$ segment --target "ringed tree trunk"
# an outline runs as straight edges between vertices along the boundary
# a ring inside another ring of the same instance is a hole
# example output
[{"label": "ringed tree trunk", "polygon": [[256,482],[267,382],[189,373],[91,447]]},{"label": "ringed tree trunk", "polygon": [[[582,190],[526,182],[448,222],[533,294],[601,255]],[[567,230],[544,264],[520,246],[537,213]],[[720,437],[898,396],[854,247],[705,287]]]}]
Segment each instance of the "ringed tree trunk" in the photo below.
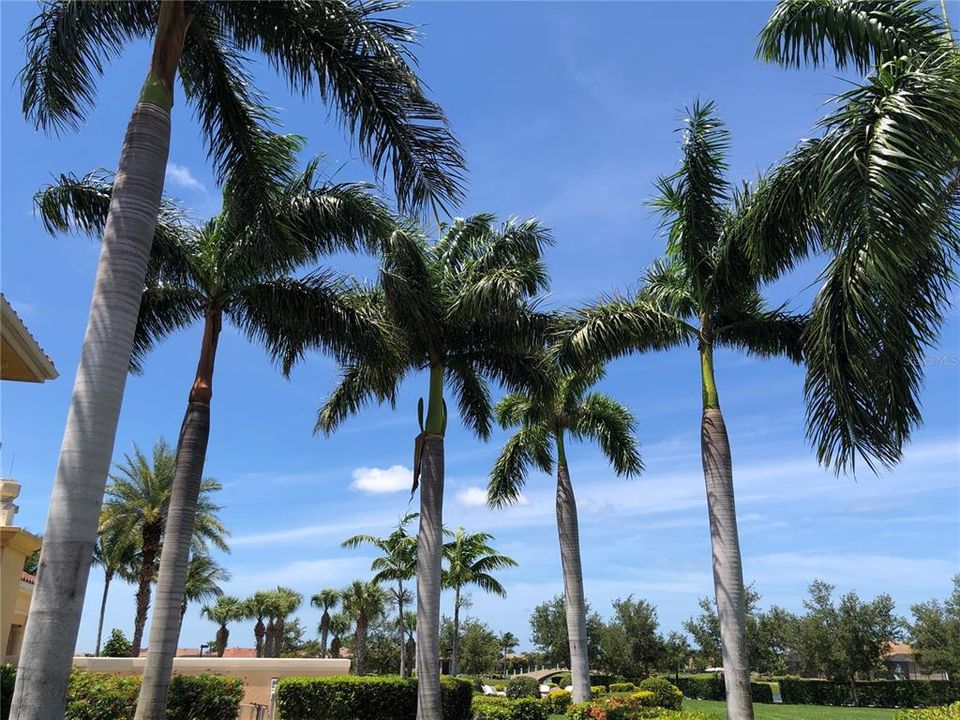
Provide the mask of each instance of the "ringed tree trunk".
[{"label": "ringed tree trunk", "polygon": [[403,584],[402,580],[398,580],[398,592],[397,596],[398,614],[399,643],[400,657],[400,676],[404,677],[406,673],[406,667],[404,646],[405,636],[404,619],[403,610],[404,606],[403,601]]},{"label": "ringed tree trunk", "polygon": [[442,548],[442,520],[444,477],[444,446],[443,389],[444,371],[441,365],[433,365],[430,370],[430,390],[420,480],[420,508],[417,555],[417,640],[416,647],[418,690],[417,720],[442,720],[439,657],[439,636]]},{"label": "ringed tree trunk", "polygon": [[557,452],[557,485],[556,508],[564,587],[564,599],[570,657],[570,668],[573,687],[572,698],[574,703],[586,702],[590,697],[590,677],[587,633],[586,628],[586,606],[584,594],[580,550],[578,521],[576,501],[566,461],[563,434],[562,430],[557,430],[555,437]]},{"label": "ringed tree trunk", "polygon": [[105,580],[99,614],[97,636],[95,650],[95,656],[99,657],[101,647],[102,633],[106,606],[107,602],[109,587],[113,577],[113,571],[108,569],[105,572]]},{"label": "ringed tree trunk", "polygon": [[458,586],[455,590],[455,597],[453,621],[453,630],[450,673],[454,676],[458,675],[459,670],[459,632],[460,618],[461,596],[461,590]]},{"label": "ringed tree trunk", "polygon": [[11,705],[11,720],[59,720],[64,714],[66,692],[97,533],[99,517],[125,385],[147,265],[160,205],[170,141],[170,110],[173,104],[173,81],[188,21],[183,0],[161,4],[152,60],[141,96],[133,111],[121,151],[103,237],[89,316],[71,399],[44,534],[44,542]]},{"label": "ringed tree trunk", "polygon": [[707,341],[701,341],[700,349],[703,392],[703,410],[701,430],[701,447],[711,538],[714,585],[721,636],[722,661],[726,694],[727,720],[753,720],[748,651],[745,639],[745,595],[735,505],[731,453],[728,436],[719,403],[714,374],[712,345]]},{"label": "ringed tree trunk", "polygon": [[210,429],[210,405],[216,353],[222,323],[220,307],[212,303],[206,308],[201,347],[195,381],[191,389],[178,443],[176,463],[158,576],[156,604],[151,625],[150,643],[134,720],[165,720],[168,690],[179,638],[186,581],[197,507]]},{"label": "ringed tree trunk", "polygon": [[229,630],[225,624],[222,624],[218,630],[216,635],[217,649],[217,657],[223,657],[229,638]]},{"label": "ringed tree trunk", "polygon": [[153,582],[157,574],[157,558],[161,551],[163,533],[163,529],[160,523],[148,525],[144,529],[142,539],[141,563],[138,575],[138,589],[135,597],[136,607],[134,630],[131,646],[130,657],[139,657],[141,651],[144,631],[149,612]]},{"label": "ringed tree trunk", "polygon": [[406,640],[403,650],[407,665],[405,677],[410,677],[412,673],[411,668],[415,665],[416,659],[416,642],[411,634]]},{"label": "ringed tree trunk", "polygon": [[[320,628],[321,642],[321,657],[326,658],[327,654],[329,629],[330,617],[329,613],[326,609],[321,618]],[[258,640],[258,649],[260,645],[260,640]],[[259,648],[258,650],[258,658],[259,656]]]},{"label": "ringed tree trunk", "polygon": [[355,674],[358,676],[365,676],[366,647],[367,633],[367,621],[366,617],[362,616],[357,618],[357,623],[355,633]]}]

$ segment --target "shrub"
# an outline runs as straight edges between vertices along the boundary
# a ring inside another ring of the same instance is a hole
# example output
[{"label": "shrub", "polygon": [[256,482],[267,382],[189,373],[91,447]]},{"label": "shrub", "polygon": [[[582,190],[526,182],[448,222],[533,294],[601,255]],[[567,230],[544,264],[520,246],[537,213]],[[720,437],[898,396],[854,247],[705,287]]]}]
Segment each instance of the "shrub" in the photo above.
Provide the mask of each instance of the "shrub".
[{"label": "shrub", "polygon": [[510,679],[507,684],[506,689],[506,697],[512,699],[529,698],[536,699],[540,699],[540,684],[535,678],[527,676],[518,676]]},{"label": "shrub", "polygon": [[781,697],[784,704],[813,704],[839,706],[856,705],[874,707],[926,707],[946,705],[960,701],[960,683],[945,681],[888,681],[884,680],[860,682],[856,683],[856,703],[852,687],[848,683],[790,678],[780,680]]},{"label": "shrub", "polygon": [[15,680],[16,670],[15,666],[8,664],[0,665],[0,720],[5,720],[9,717]]},{"label": "shrub", "polygon": [[571,705],[566,714],[567,720],[644,720],[648,719],[667,720],[716,720],[715,716],[698,713],[690,713],[671,710],[645,705],[646,695],[653,695],[647,692],[634,694],[645,696],[640,698],[633,696],[628,698],[623,696],[615,696],[596,701]]},{"label": "shrub", "polygon": [[566,673],[563,673],[558,676],[556,681],[559,687],[565,688],[572,685],[572,676],[570,672]]},{"label": "shrub", "polygon": [[605,694],[607,691],[606,686],[600,685],[591,685],[591,695],[596,695]]},{"label": "shrub", "polygon": [[894,716],[894,720],[960,720],[960,702],[956,702],[948,706],[902,711],[898,713]]},{"label": "shrub", "polygon": [[119,628],[114,628],[109,637],[103,646],[101,655],[107,657],[129,657],[132,647],[130,642]]},{"label": "shrub", "polygon": [[167,709],[168,718],[176,718],[184,720],[232,720],[237,717],[244,694],[243,682],[240,678],[215,675],[190,676],[174,675],[171,680],[168,696]]},{"label": "shrub", "polygon": [[551,711],[546,701],[528,698],[513,699],[498,697],[477,696],[473,701],[473,720],[548,720]]},{"label": "shrub", "polygon": [[563,689],[559,689],[551,692],[543,701],[547,706],[551,714],[565,714],[572,701],[572,693]]},{"label": "shrub", "polygon": [[[337,676],[318,678],[286,678],[279,681],[276,692],[279,713],[281,720],[412,720],[416,717],[417,691],[417,680],[391,676],[372,677]],[[443,720],[467,720],[471,717],[472,686],[468,681],[443,676],[441,683]]]},{"label": "shrub", "polygon": [[630,682],[618,682],[609,684],[609,692],[614,693],[632,692],[637,690],[637,686]]},{"label": "shrub", "polygon": [[656,693],[647,690],[643,690],[634,693],[630,696],[633,701],[641,706],[650,707],[655,706],[656,700]]},{"label": "shrub", "polygon": [[681,709],[683,694],[677,687],[664,678],[660,677],[651,677],[644,680],[640,683],[640,690],[648,691],[654,693],[654,697],[653,702],[655,706],[675,710]]},{"label": "shrub", "polygon": [[774,702],[773,697],[773,689],[771,684],[767,683],[761,683],[751,682],[751,689],[752,701],[755,703],[760,703],[771,704]]},{"label": "shrub", "polygon": [[[682,692],[684,696],[697,699],[723,701],[726,697],[724,681],[720,678],[714,677],[705,678],[681,677],[674,683]],[[758,703],[773,703],[773,695],[772,686],[768,683],[761,683],[751,682],[751,691],[753,702]]]}]

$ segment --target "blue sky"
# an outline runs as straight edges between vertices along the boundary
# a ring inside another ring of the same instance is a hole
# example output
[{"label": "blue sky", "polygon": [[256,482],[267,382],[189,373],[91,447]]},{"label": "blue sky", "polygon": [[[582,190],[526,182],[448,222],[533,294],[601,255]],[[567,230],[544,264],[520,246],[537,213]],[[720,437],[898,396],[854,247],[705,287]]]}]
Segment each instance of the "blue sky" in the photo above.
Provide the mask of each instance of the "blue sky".
[{"label": "blue sky", "polygon": [[[655,177],[675,168],[679,109],[697,97],[715,99],[732,132],[731,179],[752,178],[811,132],[824,102],[844,85],[832,72],[786,71],[754,60],[754,38],[772,7],[765,3],[418,3],[402,16],[423,26],[422,75],[450,117],[470,162],[468,199],[462,211],[540,217],[557,239],[547,256],[553,279],[552,304],[565,307],[633,283],[663,248],[647,204]],[[937,348],[930,351],[923,398],[925,420],[899,468],[880,476],[840,477],[818,468],[804,437],[801,370],[784,361],[758,361],[725,351],[718,358],[718,385],[732,441],[745,575],[770,602],[798,609],[808,582],[817,576],[867,596],[890,591],[904,615],[912,602],[945,595],[960,564],[960,324],[954,309]],[[309,594],[369,574],[368,552],[339,550],[340,540],[357,532],[384,533],[408,507],[409,470],[416,427],[416,400],[425,390],[425,377],[410,378],[396,411],[374,407],[329,439],[311,436],[316,411],[337,373],[331,359],[313,355],[287,379],[231,328],[224,331],[218,361],[207,472],[222,481],[223,518],[233,535],[228,591],[240,595],[281,583]],[[22,482],[20,523],[38,532],[42,528],[92,287],[98,245],[87,238],[47,236],[31,212],[31,195],[57,173],[115,167],[124,128],[147,66],[147,46],[132,46],[108,69],[94,110],[82,130],[56,138],[33,131],[19,114],[20,37],[36,6],[27,3],[2,3],[2,16],[2,290],[55,361],[62,377],[41,386],[4,383],[2,401],[3,470]],[[709,541],[698,445],[699,376],[693,349],[616,360],[601,387],[634,409],[648,470],[636,481],[618,480],[590,445],[567,449],[580,508],[586,590],[593,607],[606,615],[612,599],[633,593],[657,604],[664,631],[696,612],[696,597],[711,594]],[[522,505],[499,512],[481,506],[486,476],[505,434],[481,444],[454,422],[448,434],[446,522],[496,534],[496,545],[521,563],[502,577],[510,595],[504,601],[474,593],[471,614],[527,640],[530,609],[561,591],[551,477],[531,475]],[[136,442],[148,448],[160,434],[175,442],[195,364],[200,334],[195,330],[173,336],[149,358],[145,375],[129,379],[115,449],[117,459]],[[280,113],[285,130],[308,137],[307,155],[324,153],[328,171],[340,180],[370,179],[370,173],[322,104],[292,96],[268,68],[258,64],[254,75]],[[196,127],[178,92],[166,190],[201,218],[217,211],[217,190]],[[803,307],[818,269],[815,262],[769,289],[771,297]],[[77,650],[91,651],[103,574],[92,572]],[[132,630],[133,588],[112,589],[106,626]],[[181,646],[207,642],[216,630],[191,607],[184,623]],[[338,258],[336,267],[363,275],[373,270],[370,259]],[[231,644],[252,644],[251,628],[237,626]],[[319,613],[304,607],[299,616],[314,628]]]}]

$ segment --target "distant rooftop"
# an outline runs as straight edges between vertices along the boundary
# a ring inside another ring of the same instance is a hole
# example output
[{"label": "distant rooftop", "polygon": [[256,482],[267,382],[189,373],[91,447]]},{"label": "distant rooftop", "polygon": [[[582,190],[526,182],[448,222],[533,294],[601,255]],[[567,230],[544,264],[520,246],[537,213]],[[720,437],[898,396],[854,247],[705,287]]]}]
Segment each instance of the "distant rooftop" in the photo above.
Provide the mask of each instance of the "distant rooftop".
[{"label": "distant rooftop", "polygon": [[0,293],[0,379],[27,382],[42,382],[57,378],[58,374],[51,359],[49,358],[4,296]]}]

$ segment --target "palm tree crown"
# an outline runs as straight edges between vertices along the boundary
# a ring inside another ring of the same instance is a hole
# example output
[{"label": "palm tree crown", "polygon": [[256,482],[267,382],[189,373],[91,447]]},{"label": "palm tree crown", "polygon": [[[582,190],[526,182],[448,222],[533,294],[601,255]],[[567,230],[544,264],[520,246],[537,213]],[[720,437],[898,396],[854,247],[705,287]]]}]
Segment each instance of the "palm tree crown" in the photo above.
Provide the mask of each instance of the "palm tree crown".
[{"label": "palm tree crown", "polygon": [[517,566],[517,562],[508,556],[499,553],[489,544],[495,537],[485,532],[466,532],[463,527],[459,527],[451,540],[444,544],[444,557],[448,563],[443,575],[445,587],[454,589],[458,592],[467,586],[474,585],[486,592],[505,597],[506,591],[500,582],[492,575],[495,571]]},{"label": "palm tree crown", "polygon": [[188,563],[184,595],[181,607],[181,617],[185,614],[189,603],[206,601],[224,595],[220,583],[229,581],[231,576],[230,572],[211,558],[209,554],[201,552],[193,552]]},{"label": "palm tree crown", "polygon": [[227,646],[229,635],[228,623],[242,618],[244,614],[243,601],[233,596],[221,595],[213,605],[203,605],[201,614],[219,625],[216,638],[218,656],[222,657]]}]

